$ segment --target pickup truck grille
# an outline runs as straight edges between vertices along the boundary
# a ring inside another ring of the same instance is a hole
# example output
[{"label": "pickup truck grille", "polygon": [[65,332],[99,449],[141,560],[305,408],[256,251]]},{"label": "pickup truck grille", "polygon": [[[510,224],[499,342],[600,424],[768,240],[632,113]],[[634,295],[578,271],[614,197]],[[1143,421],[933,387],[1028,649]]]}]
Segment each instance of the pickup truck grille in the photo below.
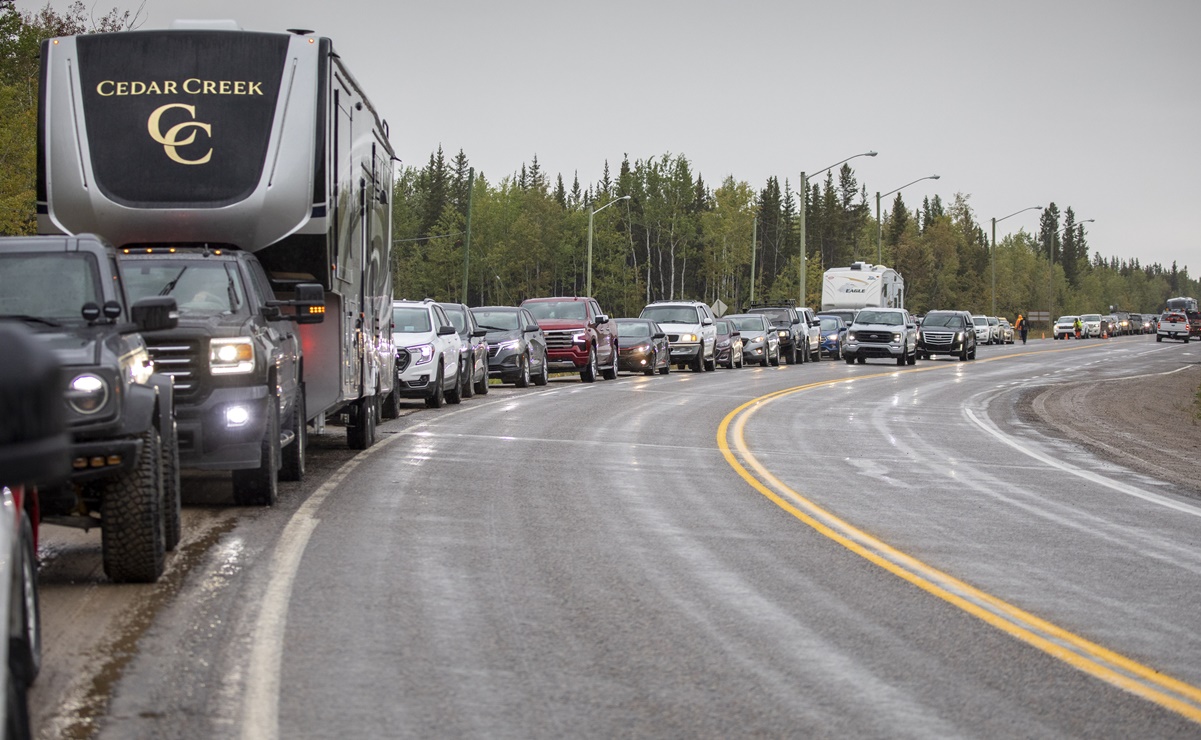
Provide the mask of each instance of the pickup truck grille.
[{"label": "pickup truck grille", "polygon": [[175,398],[179,401],[188,402],[194,401],[201,393],[207,359],[206,350],[201,340],[181,340],[147,345],[157,372],[171,376],[173,380]]},{"label": "pickup truck grille", "polygon": [[866,330],[854,332],[854,338],[861,342],[875,342],[888,343],[892,341],[893,332]]},{"label": "pickup truck grille", "polygon": [[411,360],[411,353],[406,349],[402,348],[397,350],[396,355],[396,371],[399,373],[403,373],[407,368]]},{"label": "pickup truck grille", "polygon": [[572,338],[579,330],[554,330],[544,332],[548,350],[563,350],[570,349],[573,344]]}]

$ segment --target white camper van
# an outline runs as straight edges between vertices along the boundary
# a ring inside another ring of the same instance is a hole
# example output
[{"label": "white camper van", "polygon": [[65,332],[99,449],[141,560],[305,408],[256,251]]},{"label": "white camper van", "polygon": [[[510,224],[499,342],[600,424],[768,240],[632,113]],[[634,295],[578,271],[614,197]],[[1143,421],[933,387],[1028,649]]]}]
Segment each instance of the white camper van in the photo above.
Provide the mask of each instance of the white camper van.
[{"label": "white camper van", "polygon": [[870,307],[889,308],[904,308],[904,280],[898,272],[882,265],[873,265],[863,262],[857,262],[848,267],[832,268],[823,273],[822,312],[848,308],[854,310]]}]

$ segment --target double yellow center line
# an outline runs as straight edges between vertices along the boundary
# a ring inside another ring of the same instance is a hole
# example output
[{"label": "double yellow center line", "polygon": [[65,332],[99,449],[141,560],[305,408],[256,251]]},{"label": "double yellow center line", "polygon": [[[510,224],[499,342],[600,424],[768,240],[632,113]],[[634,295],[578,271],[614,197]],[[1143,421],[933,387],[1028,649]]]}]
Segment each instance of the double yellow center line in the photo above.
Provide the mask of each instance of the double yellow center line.
[{"label": "double yellow center line", "polygon": [[893,574],[1005,632],[1086,673],[1153,702],[1201,724],[1201,689],[1163,674],[1016,607],[896,549],[851,525],[784,484],[755,457],[745,442],[745,427],[758,410],[781,398],[817,388],[844,383],[937,369],[929,367],[816,382],[771,393],[742,404],[727,415],[718,427],[717,443],[728,464],[755,490],[816,531]]}]

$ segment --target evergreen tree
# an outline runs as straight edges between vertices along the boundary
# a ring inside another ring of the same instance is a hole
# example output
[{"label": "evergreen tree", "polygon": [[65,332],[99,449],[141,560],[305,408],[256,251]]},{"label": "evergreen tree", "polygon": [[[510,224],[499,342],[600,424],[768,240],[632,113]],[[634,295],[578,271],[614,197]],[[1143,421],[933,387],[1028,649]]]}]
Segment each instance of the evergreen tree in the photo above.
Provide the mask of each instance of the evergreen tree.
[{"label": "evergreen tree", "polygon": [[554,195],[555,200],[561,208],[566,209],[567,207],[567,196],[565,186],[561,174],[557,175],[557,180]]}]

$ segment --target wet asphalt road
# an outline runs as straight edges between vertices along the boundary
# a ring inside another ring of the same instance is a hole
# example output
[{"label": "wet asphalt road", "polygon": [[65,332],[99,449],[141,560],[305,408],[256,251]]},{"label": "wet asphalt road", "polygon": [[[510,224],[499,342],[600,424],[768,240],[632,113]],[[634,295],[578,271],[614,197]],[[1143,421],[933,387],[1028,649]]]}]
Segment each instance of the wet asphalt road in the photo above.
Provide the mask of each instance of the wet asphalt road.
[{"label": "wet asphalt road", "polygon": [[[64,572],[87,571],[88,547],[61,547],[43,565],[55,605],[78,610],[79,590],[106,595],[125,637],[102,640],[79,662],[88,690],[34,692],[45,736],[156,737],[729,737],[733,736],[984,737],[1197,737],[1201,726],[1188,718],[1191,688],[1201,684],[1201,504],[1154,481],[1113,467],[1072,446],[1041,437],[1015,414],[1017,391],[1037,384],[1168,370],[1196,360],[1188,346],[1125,338],[1097,344],[1033,342],[1028,347],[982,348],[977,362],[928,361],[912,369],[825,361],[803,366],[619,379],[587,385],[566,377],[541,390],[502,389],[438,411],[420,410],[383,426],[381,444],[356,458],[336,435],[314,441],[310,475],[271,510],[228,509],[217,501],[188,507],[189,535],[166,584],[140,590],[65,582]],[[1135,685],[1118,688],[1113,681],[972,612],[972,602],[1004,615],[1023,612],[1051,623],[1057,644],[1086,641],[1119,654]],[[965,606],[856,552],[879,543],[902,568],[948,578]],[[1179,679],[1184,709],[1146,698],[1141,665]],[[730,415],[753,398],[801,387]],[[190,482],[193,501],[220,485]],[[837,540],[843,524],[862,544]]]}]

